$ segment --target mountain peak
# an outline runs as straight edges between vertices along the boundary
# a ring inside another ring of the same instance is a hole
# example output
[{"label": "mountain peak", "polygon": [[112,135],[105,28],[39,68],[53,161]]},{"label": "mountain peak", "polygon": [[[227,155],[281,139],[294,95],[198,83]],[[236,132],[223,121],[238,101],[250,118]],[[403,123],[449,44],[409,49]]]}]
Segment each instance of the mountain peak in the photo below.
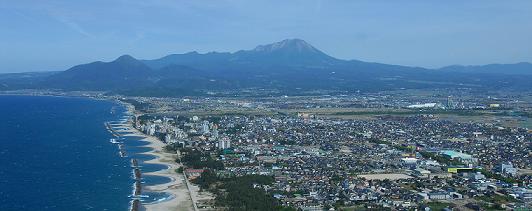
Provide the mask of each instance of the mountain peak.
[{"label": "mountain peak", "polygon": [[127,63],[134,63],[139,62],[139,61],[130,55],[124,54],[126,55],[123,55],[119,57],[115,60],[112,62]]},{"label": "mountain peak", "polygon": [[266,45],[260,45],[256,47],[253,51],[258,52],[276,52],[280,51],[297,52],[301,53],[302,52],[311,52],[315,53],[320,51],[305,41],[301,39],[286,39],[281,41]]}]

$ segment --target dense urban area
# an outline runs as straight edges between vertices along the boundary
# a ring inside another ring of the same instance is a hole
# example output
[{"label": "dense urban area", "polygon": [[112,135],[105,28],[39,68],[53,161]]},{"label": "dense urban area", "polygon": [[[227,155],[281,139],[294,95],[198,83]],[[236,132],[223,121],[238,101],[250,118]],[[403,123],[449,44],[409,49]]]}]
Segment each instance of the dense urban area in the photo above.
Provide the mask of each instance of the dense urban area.
[{"label": "dense urban area", "polygon": [[417,208],[436,210],[458,208],[462,210],[499,209],[530,209],[532,196],[531,169],[532,136],[530,128],[530,94],[496,94],[490,96],[459,90],[439,90],[425,93],[387,92],[339,96],[322,96],[239,98],[151,98],[135,97],[119,98],[124,102],[134,105],[136,109],[134,124],[136,128],[167,143],[166,150],[176,152],[180,157],[175,161],[184,165],[176,173],[183,173],[203,191],[212,193],[213,197],[194,201],[200,210],[227,208],[234,210],[317,210],[332,209],[349,210],[382,209],[404,210]]},{"label": "dense urban area", "polygon": [[166,150],[177,154],[180,167],[176,172],[201,188],[201,192],[210,193],[193,201],[198,210],[453,210],[529,210],[532,206],[532,154],[531,93],[481,93],[465,90],[404,91],[365,93],[334,96],[216,97],[165,98],[111,96],[136,108],[132,123],[135,128],[166,143]]}]

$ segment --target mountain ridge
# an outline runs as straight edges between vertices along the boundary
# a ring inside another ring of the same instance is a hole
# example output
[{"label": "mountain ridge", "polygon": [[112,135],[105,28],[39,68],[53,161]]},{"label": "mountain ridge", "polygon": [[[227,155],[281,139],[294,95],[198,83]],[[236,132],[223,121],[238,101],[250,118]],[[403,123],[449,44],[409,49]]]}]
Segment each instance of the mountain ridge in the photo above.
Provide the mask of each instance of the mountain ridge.
[{"label": "mountain ridge", "polygon": [[[0,78],[0,89],[31,88],[48,88],[70,90],[90,90],[135,93],[132,90],[142,93],[152,93],[145,90],[160,90],[165,93],[205,93],[213,91],[248,89],[274,89],[281,93],[290,93],[294,94],[308,92],[315,90],[329,90],[341,92],[351,92],[359,90],[374,91],[400,89],[415,89],[456,87],[492,89],[496,88],[525,89],[532,88],[528,81],[532,72],[532,63],[521,63],[509,65],[461,66],[449,66],[438,69],[430,69],[352,60],[341,60],[328,55],[301,39],[287,39],[278,42],[258,46],[252,49],[233,52],[219,52],[199,53],[194,51],[182,54],[171,54],[157,59],[147,60],[139,60],[129,55],[125,54],[110,62],[95,62],[73,66],[67,70],[44,76],[36,80],[20,79],[12,80],[12,76],[7,79]],[[506,73],[499,73],[504,69]]]},{"label": "mountain ridge", "polygon": [[467,73],[501,74],[522,75],[532,75],[532,63],[526,62],[517,62],[519,63],[503,64],[497,63],[482,65],[453,65],[442,67],[437,70],[444,71],[460,72]]}]

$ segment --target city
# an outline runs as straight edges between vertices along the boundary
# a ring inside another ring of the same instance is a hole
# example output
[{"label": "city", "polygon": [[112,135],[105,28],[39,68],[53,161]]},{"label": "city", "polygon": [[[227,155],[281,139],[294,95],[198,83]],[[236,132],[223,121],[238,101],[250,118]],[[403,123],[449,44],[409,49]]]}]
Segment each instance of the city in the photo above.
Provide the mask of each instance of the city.
[{"label": "city", "polygon": [[122,102],[131,103],[136,109],[134,124],[136,128],[167,143],[167,150],[176,152],[182,165],[181,171],[192,182],[200,186],[202,191],[215,193],[204,199],[194,201],[201,210],[211,210],[232,204],[224,204],[223,183],[223,178],[239,178],[251,175],[272,178],[267,184],[253,183],[254,188],[273,198],[275,205],[303,210],[344,209],[373,209],[456,208],[474,210],[490,208],[515,209],[529,207],[532,199],[531,153],[532,145],[532,133],[525,125],[529,118],[511,114],[530,111],[530,105],[523,100],[531,95],[496,95],[483,98],[471,94],[454,97],[446,94],[455,92],[448,90],[437,90],[430,97],[408,96],[398,93],[376,93],[337,97],[325,96],[262,98],[119,98]]}]

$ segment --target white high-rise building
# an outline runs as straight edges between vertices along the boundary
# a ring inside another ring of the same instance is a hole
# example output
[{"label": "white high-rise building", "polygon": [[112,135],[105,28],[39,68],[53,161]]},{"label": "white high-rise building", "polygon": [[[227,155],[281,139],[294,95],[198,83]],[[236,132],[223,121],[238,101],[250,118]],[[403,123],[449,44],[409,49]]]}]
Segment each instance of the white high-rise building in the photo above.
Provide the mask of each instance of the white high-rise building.
[{"label": "white high-rise building", "polygon": [[214,127],[212,133],[212,137],[214,140],[218,139],[219,135],[219,133],[217,127]]},{"label": "white high-rise building", "polygon": [[223,138],[221,138],[218,142],[218,148],[221,149],[226,149],[231,147],[231,142],[229,138],[225,137]]},{"label": "white high-rise building", "polygon": [[209,127],[209,121],[204,121],[203,120],[201,129],[204,134],[208,133],[210,132]]}]

